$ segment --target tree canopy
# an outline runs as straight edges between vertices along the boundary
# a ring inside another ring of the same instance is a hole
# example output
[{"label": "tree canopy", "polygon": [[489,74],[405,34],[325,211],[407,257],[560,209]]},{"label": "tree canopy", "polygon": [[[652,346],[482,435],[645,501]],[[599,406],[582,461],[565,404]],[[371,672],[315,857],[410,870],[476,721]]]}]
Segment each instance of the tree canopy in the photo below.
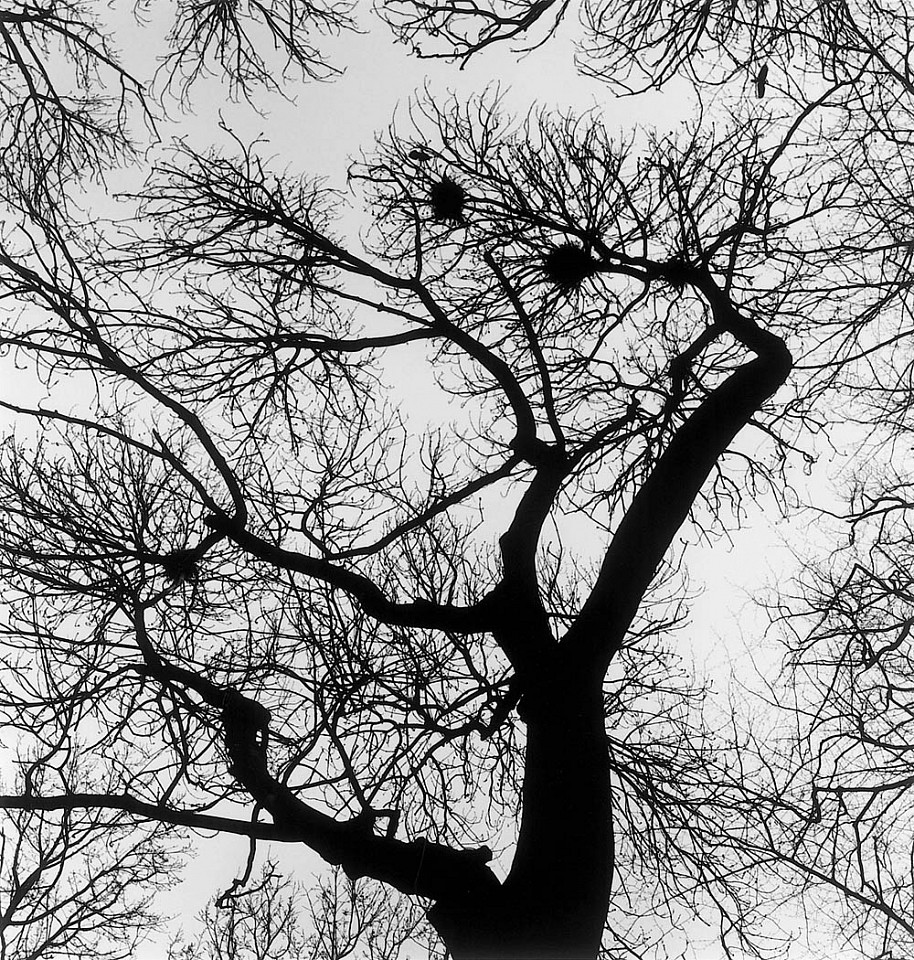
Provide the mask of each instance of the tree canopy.
[{"label": "tree canopy", "polygon": [[[169,136],[170,109],[200,110],[197,91],[210,83],[261,111],[268,96],[316,97],[342,66],[318,38],[360,25],[348,4],[178,2],[172,23],[144,2],[132,14],[162,41],[158,74],[138,80],[92,4],[12,4],[0,16],[3,47],[0,279],[9,429],[0,449],[0,529],[4,844],[0,850],[0,957],[131,956],[188,837],[232,835],[250,840],[248,865],[204,917],[206,933],[171,939],[175,959],[435,954],[464,958],[687,956],[710,936],[725,954],[780,956],[791,947],[899,952],[914,947],[912,682],[909,480],[911,226],[909,37],[913,20],[902,5],[587,2],[580,8],[579,67],[615,92],[689,84],[695,114],[675,129],[609,129],[602,111],[511,110],[496,88],[468,99],[425,85],[335,181],[293,168],[262,139],[214,120],[212,148]],[[817,531],[797,578],[765,598],[784,661],[760,649],[756,678],[701,675],[688,625],[690,543],[722,544],[747,516],[781,516]],[[376,10],[419,57],[461,61],[548,42],[569,5],[394,2]],[[336,869],[316,900],[269,868],[252,881],[265,844],[311,852]],[[847,503],[839,509],[802,476],[833,456]],[[106,187],[112,163],[145,172],[145,184],[115,197]]]}]

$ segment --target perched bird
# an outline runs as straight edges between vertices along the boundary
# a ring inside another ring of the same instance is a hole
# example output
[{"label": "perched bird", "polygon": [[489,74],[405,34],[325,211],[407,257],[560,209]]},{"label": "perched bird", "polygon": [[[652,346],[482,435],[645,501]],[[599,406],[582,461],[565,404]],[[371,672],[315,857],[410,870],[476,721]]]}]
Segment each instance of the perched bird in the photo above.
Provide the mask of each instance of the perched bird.
[{"label": "perched bird", "polygon": [[431,155],[425,150],[421,148],[411,150],[408,154],[408,157],[418,163],[424,163],[431,159]]},{"label": "perched bird", "polygon": [[756,96],[759,98],[763,98],[765,94],[767,79],[769,71],[769,67],[767,63],[762,65],[756,77],[755,86],[756,84]]}]

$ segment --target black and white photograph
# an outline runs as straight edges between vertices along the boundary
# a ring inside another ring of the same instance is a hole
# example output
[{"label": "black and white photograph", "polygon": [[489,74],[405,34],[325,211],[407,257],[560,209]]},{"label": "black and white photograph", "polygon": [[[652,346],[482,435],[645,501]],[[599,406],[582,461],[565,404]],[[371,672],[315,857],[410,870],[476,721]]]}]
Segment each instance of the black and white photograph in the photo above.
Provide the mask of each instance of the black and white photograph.
[{"label": "black and white photograph", "polygon": [[914,956],[914,1],[892,0],[0,0],[0,960],[912,960]]}]

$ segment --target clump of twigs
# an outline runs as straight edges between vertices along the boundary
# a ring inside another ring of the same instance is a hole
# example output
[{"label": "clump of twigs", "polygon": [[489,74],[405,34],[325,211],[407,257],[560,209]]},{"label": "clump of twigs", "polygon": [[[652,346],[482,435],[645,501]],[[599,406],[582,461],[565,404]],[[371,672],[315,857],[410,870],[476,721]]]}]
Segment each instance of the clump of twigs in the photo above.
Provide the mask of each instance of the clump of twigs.
[{"label": "clump of twigs", "polygon": [[462,186],[448,176],[443,176],[441,180],[432,184],[429,193],[429,202],[434,219],[441,222],[462,223],[464,219],[467,196],[466,192]]},{"label": "clump of twigs", "polygon": [[663,280],[676,290],[682,290],[688,283],[694,279],[695,273],[695,267],[682,257],[677,256],[664,263],[662,276]]},{"label": "clump of twigs", "polygon": [[597,263],[580,245],[569,241],[552,248],[543,259],[542,270],[546,280],[563,292],[570,293],[578,289],[584,281],[595,274],[597,270]]},{"label": "clump of twigs", "polygon": [[176,584],[193,583],[198,579],[199,573],[198,559],[195,551],[188,549],[179,549],[171,552],[162,557],[160,562],[166,577]]}]

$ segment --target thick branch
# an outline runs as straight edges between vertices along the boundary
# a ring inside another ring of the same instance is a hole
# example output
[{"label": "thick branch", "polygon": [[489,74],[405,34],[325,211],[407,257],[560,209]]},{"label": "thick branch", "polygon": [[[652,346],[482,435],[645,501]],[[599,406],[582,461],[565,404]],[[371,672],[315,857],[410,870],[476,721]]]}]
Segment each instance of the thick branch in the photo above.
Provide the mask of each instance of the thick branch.
[{"label": "thick branch", "polygon": [[423,327],[390,334],[350,338],[333,337],[318,333],[292,333],[264,338],[265,342],[274,347],[296,348],[307,349],[316,352],[330,352],[355,353],[411,343],[420,340],[432,339],[438,335],[434,328]]},{"label": "thick branch", "polygon": [[499,540],[503,571],[501,581],[491,596],[493,606],[497,612],[497,621],[492,631],[497,641],[511,660],[521,677],[543,663],[545,655],[555,648],[555,641],[540,594],[536,563],[537,547],[543,525],[554,503],[556,496],[568,474],[567,458],[555,448],[541,443],[540,460],[536,473],[520,500],[510,526]]},{"label": "thick branch", "polygon": [[592,593],[561,644],[589,664],[597,659],[605,667],[617,652],[647,588],[672,541],[715,464],[736,436],[761,406],[785,381],[793,363],[789,352],[781,340],[737,314],[732,307],[718,320],[760,355],[734,372],[725,382],[716,388],[680,428],[628,509],[615,534],[606,555]]},{"label": "thick branch", "polygon": [[[304,802],[285,784],[271,775],[266,757],[271,712],[259,703],[230,687],[221,687],[197,673],[166,663],[151,645],[141,615],[136,616],[137,639],[146,663],[140,670],[166,684],[179,683],[197,692],[209,706],[219,710],[231,773],[258,805],[272,816],[277,839],[300,840],[328,862],[341,865],[350,877],[368,876],[391,884],[406,893],[437,899],[462,899],[468,896],[479,897],[501,886],[486,865],[493,855],[488,849],[457,850],[422,839],[406,842],[373,834],[375,815],[369,810],[347,821],[339,821]],[[144,815],[155,816],[156,806],[146,805]],[[262,834],[252,831],[260,825],[253,825],[246,835],[258,837]],[[165,822],[181,822],[164,818]]]},{"label": "thick branch", "polygon": [[441,900],[463,899],[471,895],[482,896],[486,890],[496,891],[501,886],[486,864],[493,858],[489,849],[457,850],[422,839],[406,842],[362,832],[358,833],[327,816],[328,825],[322,827],[297,821],[269,824],[238,820],[186,811],[147,802],[125,794],[116,795],[84,793],[53,796],[0,796],[0,809],[45,810],[109,809],[123,811],[145,819],[203,830],[210,830],[281,842],[304,842],[331,863],[340,864],[352,878],[368,876],[390,884],[405,893]]},{"label": "thick branch", "polygon": [[390,601],[375,583],[365,576],[323,559],[312,557],[274,545],[250,532],[227,516],[211,516],[207,521],[208,525],[229,538],[250,555],[281,568],[309,576],[343,590],[356,601],[364,612],[378,621],[392,625],[443,630],[462,634],[486,632],[492,629],[493,621],[490,601],[486,598],[466,607],[423,600],[401,603]]},{"label": "thick branch", "polygon": [[49,811],[54,810],[103,809],[120,810],[145,819],[203,830],[210,830],[266,840],[285,841],[301,841],[300,836],[276,824],[245,821],[182,810],[159,804],[150,803],[126,794],[115,794],[74,793],[55,796],[0,796],[0,809],[39,810]]}]

